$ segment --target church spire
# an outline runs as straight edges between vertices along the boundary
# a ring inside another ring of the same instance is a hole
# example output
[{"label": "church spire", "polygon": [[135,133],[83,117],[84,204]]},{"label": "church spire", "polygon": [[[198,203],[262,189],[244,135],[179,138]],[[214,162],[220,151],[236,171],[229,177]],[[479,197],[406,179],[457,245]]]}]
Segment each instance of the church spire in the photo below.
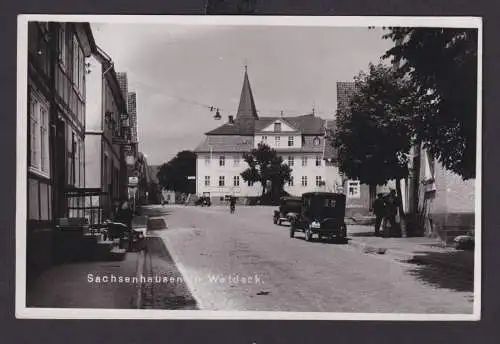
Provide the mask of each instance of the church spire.
[{"label": "church spire", "polygon": [[246,119],[258,119],[257,111],[256,108],[251,88],[248,76],[247,65],[245,61],[245,71],[243,84],[240,99],[239,105],[236,117],[237,120]]}]

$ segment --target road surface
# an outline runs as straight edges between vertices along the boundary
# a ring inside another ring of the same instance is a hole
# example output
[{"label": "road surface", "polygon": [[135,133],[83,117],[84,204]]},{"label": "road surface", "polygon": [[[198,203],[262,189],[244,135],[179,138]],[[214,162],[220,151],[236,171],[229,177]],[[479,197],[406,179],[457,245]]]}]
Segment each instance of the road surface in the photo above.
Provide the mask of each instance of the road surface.
[{"label": "road surface", "polygon": [[288,227],[272,224],[272,207],[238,207],[235,214],[230,214],[228,207],[206,207],[165,206],[169,213],[164,217],[169,229],[153,231],[152,235],[162,239],[182,274],[185,283],[197,301],[200,310],[257,311],[398,313],[436,313],[471,314],[473,307],[472,291],[463,291],[441,288],[426,283],[411,273],[415,266],[411,264],[401,263],[382,255],[366,254],[349,244],[337,244],[325,242],[306,242],[303,238],[303,233],[297,233],[295,238],[289,238]]}]

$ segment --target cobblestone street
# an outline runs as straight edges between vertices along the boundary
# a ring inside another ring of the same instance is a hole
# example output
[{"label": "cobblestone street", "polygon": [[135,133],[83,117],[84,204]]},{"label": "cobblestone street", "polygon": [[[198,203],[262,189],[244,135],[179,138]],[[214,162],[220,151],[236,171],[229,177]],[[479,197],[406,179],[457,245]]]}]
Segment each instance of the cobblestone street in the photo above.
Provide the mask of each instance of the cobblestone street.
[{"label": "cobblestone street", "polygon": [[[289,238],[287,226],[275,226],[272,222],[272,207],[239,207],[232,216],[226,207],[201,208],[197,207],[171,206],[164,208],[169,212],[164,218],[169,228],[149,233],[163,240],[169,252],[163,255],[172,257],[182,274],[183,279],[197,301],[200,309],[209,310],[248,310],[271,311],[417,313],[472,313],[473,299],[472,279],[470,275],[455,271],[398,261],[385,255],[367,254],[349,244],[337,244],[325,242],[306,242],[300,233],[296,238]],[[161,265],[153,264],[153,271],[172,270],[168,259]],[[178,305],[165,303],[159,307],[177,309]]]}]

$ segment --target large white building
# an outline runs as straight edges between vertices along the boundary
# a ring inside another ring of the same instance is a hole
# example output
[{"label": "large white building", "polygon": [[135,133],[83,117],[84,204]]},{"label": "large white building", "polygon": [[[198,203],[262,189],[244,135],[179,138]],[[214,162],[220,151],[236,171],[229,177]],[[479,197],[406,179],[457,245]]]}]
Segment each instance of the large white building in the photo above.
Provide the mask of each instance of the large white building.
[{"label": "large white building", "polygon": [[216,202],[222,199],[227,195],[233,195],[240,198],[247,198],[261,196],[262,188],[259,182],[251,185],[242,179],[241,173],[248,167],[242,156],[256,147],[262,142],[275,149],[292,170],[292,181],[285,185],[285,191],[290,194],[299,196],[305,192],[316,191],[337,191],[341,189],[342,181],[335,159],[335,152],[325,134],[328,128],[334,125],[334,121],[327,121],[312,114],[290,117],[285,116],[271,117],[258,117],[256,107],[246,70],[238,110],[235,117],[229,116],[228,121],[221,126],[205,134],[205,137],[195,150],[197,157],[196,190],[198,196],[208,195]]}]

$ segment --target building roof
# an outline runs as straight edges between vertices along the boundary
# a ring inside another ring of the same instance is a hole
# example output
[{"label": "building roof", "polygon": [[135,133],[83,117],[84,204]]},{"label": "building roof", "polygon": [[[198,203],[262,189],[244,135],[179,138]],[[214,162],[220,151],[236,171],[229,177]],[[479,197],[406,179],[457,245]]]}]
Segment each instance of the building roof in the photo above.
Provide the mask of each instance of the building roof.
[{"label": "building roof", "polygon": [[206,133],[206,135],[253,135],[257,132],[259,132],[270,125],[277,120],[282,120],[288,123],[292,126],[296,128],[304,135],[324,135],[324,130],[325,120],[312,114],[290,117],[261,117],[253,122],[251,126],[246,123],[243,126],[241,122],[235,121],[235,124],[226,123],[219,127],[211,131]]},{"label": "building roof", "polygon": [[254,140],[253,136],[222,135],[207,135],[201,143],[196,147],[195,152],[199,153],[204,152],[225,152],[229,153],[234,152],[247,152],[251,151],[254,147]]},{"label": "building roof", "polygon": [[247,119],[258,119],[258,117],[254,99],[250,84],[246,67],[245,66],[245,71],[243,84],[240,99],[239,105],[236,117],[236,120]]}]

